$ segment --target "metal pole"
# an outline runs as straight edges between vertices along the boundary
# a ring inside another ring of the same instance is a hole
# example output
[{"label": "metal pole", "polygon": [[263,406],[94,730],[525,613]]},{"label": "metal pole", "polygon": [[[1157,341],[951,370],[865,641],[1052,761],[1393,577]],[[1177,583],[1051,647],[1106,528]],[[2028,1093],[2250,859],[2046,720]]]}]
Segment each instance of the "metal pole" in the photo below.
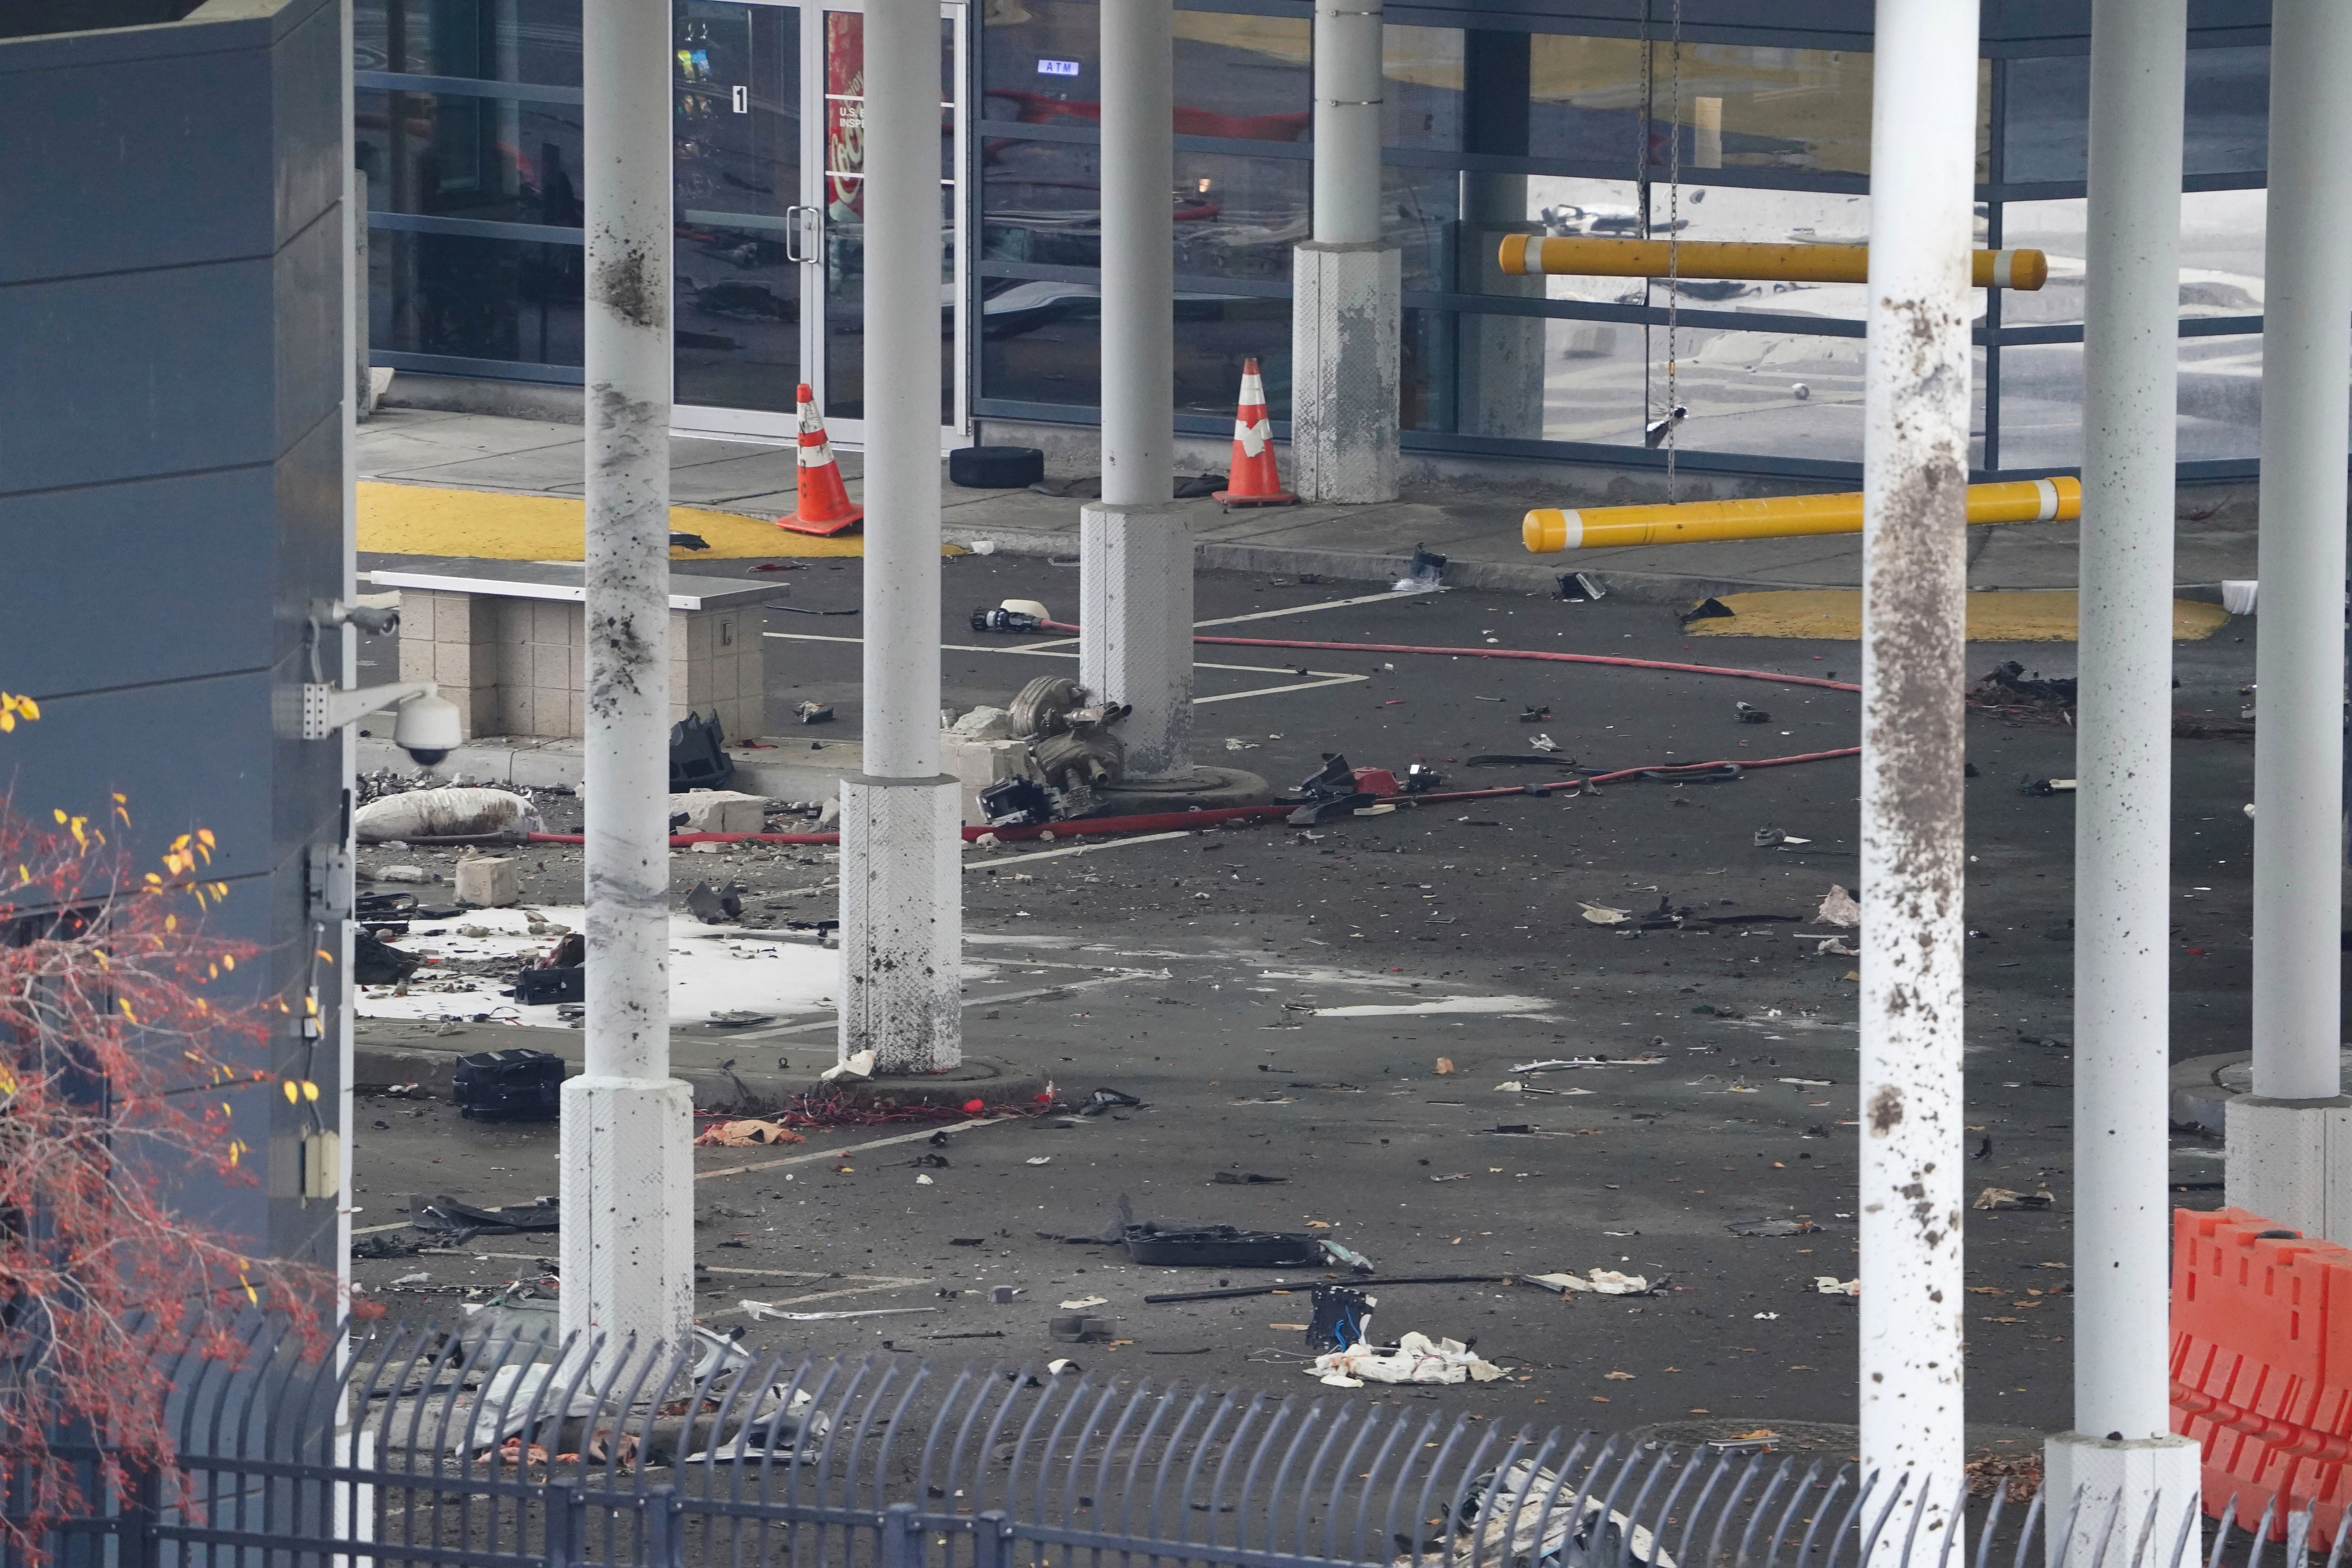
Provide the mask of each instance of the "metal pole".
[{"label": "metal pole", "polygon": [[1880,0],[1877,5],[1864,449],[1864,742],[1861,879],[1861,1443],[1864,1469],[1927,1488],[1927,1529],[1948,1528],[1948,1496],[1964,1463],[1962,1351],[1962,981],[1965,505],[1970,418],[1969,254],[1972,223],[1978,14],[1974,0]]},{"label": "metal pole", "polygon": [[669,19],[662,0],[601,0],[583,8],[586,270],[584,347],[587,436],[585,597],[587,713],[584,773],[587,976],[584,1074],[563,1085],[561,1131],[564,1331],[624,1343],[678,1345],[689,1330],[691,1304],[690,1090],[669,1076],[667,1026],[669,627],[668,493],[671,315]]},{"label": "metal pole", "polygon": [[1173,291],[1172,7],[1168,0],[1104,0],[1100,26],[1103,116],[1100,135],[1102,500],[1081,510],[1081,680],[1102,699],[1132,706],[1122,728],[1128,781],[1165,781],[1191,776],[1192,553],[1189,525],[1173,505]]},{"label": "metal pole", "polygon": [[1312,230],[1316,243],[1339,245],[1373,243],[1381,238],[1382,68],[1383,21],[1379,0],[1317,0],[1314,16],[1313,62],[1315,82]]},{"label": "metal pole", "polygon": [[2352,1239],[2352,1194],[2331,1193],[2352,1161],[2352,1131],[2339,1091],[2339,931],[2342,920],[2342,654],[2346,565],[2347,363],[2352,346],[2352,100],[2342,84],[2352,65],[2352,10],[2330,0],[2275,0],[2273,17],[2259,553],[2258,723],[2255,748],[2252,1093],[2228,1107],[2228,1198],[2283,1225],[2337,1240]]},{"label": "metal pole", "polygon": [[1312,238],[1294,250],[1292,458],[1294,487],[1307,500],[1364,503],[1395,500],[1398,493],[1401,250],[1383,237],[1381,220],[1384,26],[1380,0],[1317,0],[1314,26],[1314,150]]},{"label": "metal pole", "polygon": [[[351,604],[358,592],[356,534],[356,427],[367,395],[367,229],[366,175],[356,168],[354,0],[340,0],[338,9],[341,125],[338,152],[344,180],[341,217],[345,266],[341,316],[348,356],[357,361],[340,409],[340,563],[338,597]],[[351,1268],[355,1048],[352,963],[354,923],[346,918],[332,935],[338,986],[332,1012],[337,1066],[336,1126],[340,1134],[336,1258],[339,1290],[348,1300]],[[357,686],[357,629],[347,622],[339,630],[337,683],[347,689]],[[355,779],[357,725],[344,725],[338,732],[341,774],[347,786]],[[346,868],[356,865],[355,845],[347,823],[340,847]]]},{"label": "metal pole", "polygon": [[957,780],[941,773],[940,742],[940,443],[942,239],[940,22],[936,0],[870,0],[864,21],[864,301],[866,417],[863,677],[866,701],[863,775],[842,784],[842,913],[845,985],[837,1041],[842,1060],[873,1049],[881,1073],[934,1072],[961,1063],[961,805]]},{"label": "metal pole", "polygon": [[2084,1493],[2072,1547],[2053,1530],[2047,1551],[2084,1558],[2111,1504],[2136,1520],[2161,1495],[2160,1518],[2174,1518],[2199,1495],[2199,1447],[2169,1432],[2168,969],[2171,708],[2179,206],[2188,0],[2093,0],[2084,373],[2075,945],[2075,1429],[2052,1437],[2045,1451],[2055,1498]]},{"label": "metal pole", "polygon": [[1102,6],[1100,44],[1104,109],[1100,135],[1102,306],[1101,344],[1103,501],[1111,506],[1163,506],[1172,499],[1173,258],[1172,254],[1172,8],[1168,0],[1109,0]]}]

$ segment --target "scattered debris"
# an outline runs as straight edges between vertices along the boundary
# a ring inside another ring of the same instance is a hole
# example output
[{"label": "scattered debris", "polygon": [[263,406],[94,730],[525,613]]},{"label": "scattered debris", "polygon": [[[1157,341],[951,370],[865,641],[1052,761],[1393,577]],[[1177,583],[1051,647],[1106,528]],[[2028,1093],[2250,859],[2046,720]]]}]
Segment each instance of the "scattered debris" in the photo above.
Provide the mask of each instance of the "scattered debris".
[{"label": "scattered debris", "polygon": [[1450,1058],[1441,1057],[1435,1060],[1433,1071],[1436,1076],[1450,1076],[1457,1071],[1455,1065]]},{"label": "scattered debris", "polygon": [[1973,1209],[1988,1211],[2011,1210],[2048,1210],[2054,1207],[2055,1198],[2045,1187],[2030,1194],[2005,1188],[1989,1186],[1982,1189],[1970,1205]]},{"label": "scattered debris", "polygon": [[1045,621],[1050,617],[1042,613],[1031,613],[1025,609],[1016,609],[1009,602],[998,607],[979,607],[972,611],[970,619],[971,629],[975,632],[992,632],[1016,635],[1035,633],[1043,630]]},{"label": "scattered debris", "polygon": [[1391,591],[1401,593],[1434,591],[1442,587],[1442,573],[1448,561],[1446,556],[1429,551],[1424,546],[1417,545],[1403,576],[1393,583]]},{"label": "scattered debris", "polygon": [[2013,660],[2001,663],[1987,673],[1969,694],[1971,700],[1998,706],[2031,705],[2070,709],[2077,704],[2079,682],[2075,678],[2042,678],[2037,670],[2029,676],[2022,665]]},{"label": "scattered debris", "polygon": [[940,1310],[934,1307],[915,1307],[799,1312],[785,1310],[771,1303],[744,1298],[739,1301],[739,1308],[755,1320],[770,1318],[793,1321],[813,1321],[858,1319],[889,1315],[906,1315],[931,1313]]},{"label": "scattered debris", "polygon": [[1307,1330],[1307,1349],[1318,1354],[1348,1351],[1369,1342],[1371,1315],[1378,1303],[1377,1299],[1358,1289],[1343,1286],[1318,1285],[1313,1290],[1314,1316]]},{"label": "scattered debris", "polygon": [[1770,722],[1771,716],[1769,711],[1743,700],[1734,702],[1737,721],[1747,724],[1762,724]]},{"label": "scattered debris", "polygon": [[1760,1218],[1729,1223],[1727,1227],[1735,1236],[1756,1237],[1774,1237],[1810,1234],[1822,1228],[1809,1220],[1784,1218]]},{"label": "scattered debris", "polygon": [[1719,598],[1709,596],[1678,617],[1686,626],[1695,621],[1717,618],[1733,618],[1736,613],[1722,603]]},{"label": "scattered debris", "polygon": [[1453,1512],[1454,1532],[1451,1546],[1400,1535],[1398,1568],[1478,1568],[1482,1564],[1532,1564],[1546,1568],[1569,1568],[1575,1564],[1633,1563],[1646,1568],[1676,1568],[1673,1559],[1661,1550],[1653,1532],[1610,1506],[1614,1490],[1605,1499],[1593,1488],[1569,1485],[1555,1472],[1523,1459],[1471,1481]]},{"label": "scattered debris", "polygon": [[1531,738],[1528,743],[1535,751],[1548,754],[1556,753],[1559,749],[1559,744],[1547,733],[1539,732]]},{"label": "scattered debris", "polygon": [[669,803],[672,832],[745,834],[764,832],[769,802],[762,796],[732,790],[698,790],[673,795]]},{"label": "scattered debris", "polygon": [[1137,1097],[1116,1089],[1098,1088],[1092,1091],[1087,1102],[1076,1110],[1077,1115],[1089,1118],[1097,1117],[1116,1110],[1146,1108],[1146,1102]]},{"label": "scattered debris", "polygon": [[2019,794],[2029,796],[2049,796],[2056,795],[2076,793],[2077,780],[2071,778],[2038,778],[2029,774],[2021,776]]},{"label": "scattered debris", "polygon": [[690,711],[685,719],[671,726],[668,752],[669,792],[677,795],[693,789],[722,789],[733,777],[734,765],[727,751],[724,727],[715,711],[707,718]]},{"label": "scattered debris", "polygon": [[1115,1331],[1109,1320],[1084,1312],[1071,1312],[1050,1317],[1047,1326],[1049,1337],[1057,1342],[1076,1343],[1099,1342],[1114,1338]]},{"label": "scattered debris", "polygon": [[412,1196],[409,1207],[411,1227],[438,1233],[437,1239],[454,1247],[480,1235],[506,1235],[536,1232],[556,1232],[560,1227],[560,1204],[552,1196],[530,1204],[494,1209],[478,1208],[442,1194],[430,1200]]},{"label": "scattered debris", "polygon": [[[1211,1290],[1151,1294],[1142,1298],[1147,1305],[1188,1303],[1290,1293],[1299,1288],[1293,1284],[1276,1283],[1265,1285],[1221,1289]],[[1491,1273],[1487,1275],[1453,1275],[1381,1279],[1360,1279],[1355,1288],[1366,1290],[1407,1285],[1509,1284],[1514,1276]]]},{"label": "scattered debris", "polygon": [[1759,847],[1769,847],[1782,846],[1800,846],[1811,844],[1813,840],[1787,834],[1780,828],[1771,826],[1763,826],[1756,829],[1753,835],[1753,844]]},{"label": "scattered debris", "polygon": [[1067,1311],[1082,1311],[1092,1308],[1108,1304],[1108,1299],[1097,1296],[1088,1296],[1061,1301],[1059,1305],[1062,1310]]},{"label": "scattered debris", "polygon": [[694,1141],[695,1147],[747,1147],[772,1144],[805,1142],[803,1135],[769,1119],[744,1119],[715,1123],[706,1128]]},{"label": "scattered debris", "polygon": [[1964,1467],[1970,1497],[1989,1499],[2004,1491],[2009,1503],[2021,1505],[2031,1502],[2042,1490],[2043,1480],[2043,1458],[2038,1451],[2012,1456],[1984,1455],[1967,1462]]},{"label": "scattered debris", "polygon": [[1291,1178],[1286,1176],[1270,1175],[1255,1173],[1239,1173],[1221,1170],[1213,1175],[1213,1184],[1234,1184],[1249,1185],[1286,1184]]},{"label": "scattered debris", "polygon": [[698,880],[686,896],[685,902],[689,912],[705,924],[723,924],[740,920],[743,910],[742,896],[745,890],[740,885],[731,882],[723,887],[714,887],[709,880]]},{"label": "scattered debris", "polygon": [[1569,572],[1561,574],[1559,580],[1558,596],[1561,601],[1571,602],[1596,601],[1604,596],[1606,592],[1605,586],[1591,574],[1583,572]]},{"label": "scattered debris", "polygon": [[[547,831],[537,805],[521,795],[495,788],[447,786],[412,790],[383,796],[357,808],[352,817],[353,838],[362,845],[470,838],[492,839]],[[379,877],[379,880],[422,880],[417,879]]]},{"label": "scattered debris", "polygon": [[1617,1296],[1650,1294],[1654,1288],[1647,1277],[1596,1268],[1580,1277],[1572,1273],[1527,1274],[1517,1277],[1523,1282],[1551,1289],[1559,1294],[1591,1293]]},{"label": "scattered debris", "polygon": [[518,1048],[500,1051],[475,1053],[458,1057],[454,1074],[452,1094],[464,1118],[484,1121],[554,1121],[559,1117],[560,1089],[567,1071],[563,1058],[544,1050]]},{"label": "scattered debris", "polygon": [[1623,923],[1632,918],[1632,911],[1585,902],[1579,900],[1583,919],[1588,922],[1602,925],[1614,925]]},{"label": "scattered debris", "polygon": [[352,933],[352,974],[354,983],[364,985],[397,984],[408,979],[421,964],[421,956],[392,946],[362,929]]},{"label": "scattered debris", "polygon": [[845,1081],[858,1082],[871,1079],[874,1075],[877,1058],[875,1050],[869,1049],[856,1053],[819,1073],[820,1081],[827,1083]]},{"label": "scattered debris", "polygon": [[832,722],[835,716],[834,705],[808,700],[804,700],[795,706],[793,710],[800,723],[806,725]]},{"label": "scattered debris", "polygon": [[1833,884],[1821,901],[1814,919],[1822,923],[1849,928],[1859,926],[1863,910],[1856,899],[1842,885]]},{"label": "scattered debris", "polygon": [[[982,819],[991,826],[1016,826],[1039,825],[1055,820],[1057,806],[1053,794],[1044,784],[1024,776],[1015,776],[990,785],[977,793]],[[981,841],[982,847],[994,847],[994,842],[989,837]]]},{"label": "scattered debris", "polygon": [[1466,1343],[1450,1339],[1433,1341],[1418,1331],[1408,1331],[1393,1350],[1381,1350],[1366,1343],[1318,1356],[1306,1371],[1328,1386],[1358,1387],[1368,1384],[1450,1385],[1474,1380],[1482,1384],[1497,1381],[1506,1375],[1502,1368],[1475,1356]]},{"label": "scattered debris", "polygon": [[1819,1295],[1858,1297],[1861,1292],[1861,1280],[1857,1278],[1841,1282],[1833,1276],[1816,1276],[1813,1286]]},{"label": "scattered debris", "polygon": [[481,908],[501,908],[514,905],[520,900],[520,883],[515,863],[508,858],[481,856],[469,853],[456,865],[454,879],[455,898],[459,904]]}]

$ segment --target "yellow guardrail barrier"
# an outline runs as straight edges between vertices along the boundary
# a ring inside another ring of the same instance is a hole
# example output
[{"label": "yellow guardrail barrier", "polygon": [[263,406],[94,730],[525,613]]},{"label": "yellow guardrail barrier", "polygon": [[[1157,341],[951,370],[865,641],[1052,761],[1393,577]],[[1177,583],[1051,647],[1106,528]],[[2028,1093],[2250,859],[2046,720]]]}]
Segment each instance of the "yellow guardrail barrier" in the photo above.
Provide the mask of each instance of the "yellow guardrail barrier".
[{"label": "yellow guardrail barrier", "polygon": [[[1666,279],[1756,280],[1861,283],[1867,281],[1867,246],[1696,241],[1673,242],[1654,239],[1512,235],[1503,238],[1497,260],[1507,276],[1544,274]],[[1972,252],[1972,286],[2036,291],[2045,284],[2049,268],[2045,253],[2036,249],[1978,250]]]},{"label": "yellow guardrail barrier", "polygon": [[[1864,523],[1864,495],[1856,492],[1666,505],[1646,505],[1575,510],[1537,509],[1524,514],[1522,531],[1525,548],[1533,554],[1622,546],[1860,532]],[[1971,485],[1967,490],[1967,521],[1973,525],[2075,520],[2081,512],[2081,485],[2074,477]]]}]

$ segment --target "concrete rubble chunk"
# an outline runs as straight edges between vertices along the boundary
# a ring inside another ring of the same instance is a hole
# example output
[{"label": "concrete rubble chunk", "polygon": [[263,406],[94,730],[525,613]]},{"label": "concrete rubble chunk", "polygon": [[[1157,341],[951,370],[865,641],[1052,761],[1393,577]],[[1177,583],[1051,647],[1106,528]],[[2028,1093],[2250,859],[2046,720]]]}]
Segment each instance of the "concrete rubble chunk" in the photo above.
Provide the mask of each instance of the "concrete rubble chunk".
[{"label": "concrete rubble chunk", "polygon": [[458,860],[455,872],[455,888],[457,902],[483,907],[508,907],[517,902],[520,896],[519,879],[514,862],[508,858],[476,856]]},{"label": "concrete rubble chunk", "polygon": [[753,834],[764,831],[768,801],[764,796],[729,790],[700,790],[670,795],[669,813],[673,821],[682,813],[687,819],[676,830],[691,833]]}]

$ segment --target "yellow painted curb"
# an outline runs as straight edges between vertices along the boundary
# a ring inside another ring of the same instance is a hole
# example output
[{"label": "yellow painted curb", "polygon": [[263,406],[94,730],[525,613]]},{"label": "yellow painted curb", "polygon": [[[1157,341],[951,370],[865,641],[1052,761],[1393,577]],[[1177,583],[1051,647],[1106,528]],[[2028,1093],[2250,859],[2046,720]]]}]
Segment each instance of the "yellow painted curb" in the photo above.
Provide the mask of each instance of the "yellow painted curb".
[{"label": "yellow painted curb", "polygon": [[[1861,635],[1861,592],[1825,589],[1755,592],[1720,595],[1718,600],[1734,615],[1691,621],[1684,630],[1692,637],[1750,637],[1857,641]],[[2078,638],[2079,596],[2075,591],[1975,592],[1967,596],[1967,637],[1973,642],[2073,642]],[[2173,604],[2173,637],[2176,641],[2203,640],[2228,622],[2228,614],[2221,605],[2176,599]]]},{"label": "yellow painted curb", "polygon": [[[357,543],[361,552],[499,560],[579,561],[584,556],[584,501],[580,499],[379,482],[362,482],[358,487]],[[692,507],[671,508],[671,529],[698,535],[711,546],[708,551],[672,549],[673,561],[761,558],[857,557],[864,555],[862,533],[821,537],[786,531],[761,519]],[[961,553],[960,546],[943,546],[942,553]]]}]

